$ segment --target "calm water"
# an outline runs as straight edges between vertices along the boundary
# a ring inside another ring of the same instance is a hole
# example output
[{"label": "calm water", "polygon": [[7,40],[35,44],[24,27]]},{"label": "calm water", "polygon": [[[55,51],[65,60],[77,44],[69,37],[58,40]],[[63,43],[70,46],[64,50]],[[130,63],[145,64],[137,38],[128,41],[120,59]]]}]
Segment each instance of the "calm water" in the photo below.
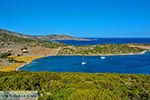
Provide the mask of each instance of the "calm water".
[{"label": "calm water", "polygon": [[64,43],[70,45],[77,45],[78,46],[87,45],[102,44],[122,44],[133,43],[137,43],[150,44],[150,38],[88,38],[92,40],[90,41],[82,41],[68,40],[56,40],[59,42]]},{"label": "calm water", "polygon": [[145,53],[147,54],[139,55],[121,56],[109,56],[105,58],[107,59],[101,59],[100,56],[85,56],[85,61],[88,63],[85,65],[81,65],[82,59],[84,57],[80,56],[57,56],[47,57],[33,61],[32,63],[27,65],[22,68],[21,69],[21,70],[34,71],[44,71],[61,72],[88,72],[92,73],[99,72],[103,72],[120,73],[135,73],[150,74],[150,53]]}]

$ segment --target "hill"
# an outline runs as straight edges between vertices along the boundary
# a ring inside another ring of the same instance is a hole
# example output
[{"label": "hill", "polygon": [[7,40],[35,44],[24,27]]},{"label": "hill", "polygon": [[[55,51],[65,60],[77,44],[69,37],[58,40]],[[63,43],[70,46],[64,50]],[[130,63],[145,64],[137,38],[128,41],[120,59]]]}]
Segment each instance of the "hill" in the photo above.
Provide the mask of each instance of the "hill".
[{"label": "hill", "polygon": [[10,31],[2,29],[0,29],[0,34],[4,34],[14,36],[20,38],[28,39],[35,40],[47,41],[54,40],[86,40],[88,39],[79,38],[66,35],[61,34],[55,35],[43,35],[37,36],[27,35],[20,33]]},{"label": "hill", "polygon": [[81,46],[68,46],[63,48],[59,51],[58,55],[89,55],[87,56],[91,55],[95,56],[100,55],[118,55],[133,54],[137,54],[142,52],[143,50],[143,53],[145,49],[144,48],[140,48],[132,46],[131,46],[128,44],[100,44],[102,45],[97,45]]},{"label": "hill", "polygon": [[79,38],[75,37],[61,34],[57,34],[59,35],[50,35],[40,36],[36,36],[37,39],[38,37],[38,39],[46,41],[51,40],[87,40],[89,39]]},{"label": "hill", "polygon": [[60,43],[47,41],[43,41],[33,36],[28,35],[24,35],[19,33],[3,30],[1,28],[0,33],[0,71],[16,70],[14,69],[17,69],[15,68],[24,64],[40,57],[54,55],[56,54],[61,46],[64,46],[64,44]]},{"label": "hill", "polygon": [[0,29],[0,34],[3,34],[11,36],[15,36],[15,37],[27,39],[37,40],[39,39],[34,36],[29,35],[25,35],[21,33],[9,31],[4,29]]},{"label": "hill", "polygon": [[36,37],[37,36],[26,35],[19,33],[5,30],[1,29],[0,30],[0,45],[1,49],[3,47],[10,47],[19,45],[23,46],[22,45],[30,47],[31,46],[38,46],[51,47],[49,48],[53,47],[57,47],[62,45],[64,45],[59,43],[53,42],[49,42],[43,41],[43,40]]}]

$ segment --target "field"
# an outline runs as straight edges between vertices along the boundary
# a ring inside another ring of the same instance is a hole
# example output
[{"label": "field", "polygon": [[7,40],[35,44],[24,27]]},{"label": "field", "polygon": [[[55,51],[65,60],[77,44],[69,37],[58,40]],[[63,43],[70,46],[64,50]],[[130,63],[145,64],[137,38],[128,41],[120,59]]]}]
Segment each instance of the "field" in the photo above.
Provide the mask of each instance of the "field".
[{"label": "field", "polygon": [[149,75],[145,75],[125,74],[120,74],[100,73],[91,74],[89,73],[73,73],[45,72],[0,72],[0,91],[10,91],[29,90],[34,90],[38,91],[40,96],[38,100],[150,100],[150,77]]}]

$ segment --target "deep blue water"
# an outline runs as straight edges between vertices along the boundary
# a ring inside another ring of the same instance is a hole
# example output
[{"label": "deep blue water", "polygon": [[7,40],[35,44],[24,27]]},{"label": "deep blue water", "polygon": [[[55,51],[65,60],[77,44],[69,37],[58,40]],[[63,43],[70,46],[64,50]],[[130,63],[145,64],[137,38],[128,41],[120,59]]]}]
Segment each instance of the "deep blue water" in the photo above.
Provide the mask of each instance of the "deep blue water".
[{"label": "deep blue water", "polygon": [[80,56],[55,56],[38,59],[29,64],[24,66],[21,70],[34,71],[44,71],[61,72],[91,72],[89,73],[102,72],[119,73],[135,73],[146,74],[150,74],[150,53],[146,53],[146,54],[139,55],[121,56],[107,56],[106,59],[101,59],[100,56],[85,56],[85,61],[88,63],[85,65],[81,65],[82,59],[84,57]]},{"label": "deep blue water", "polygon": [[88,38],[92,40],[90,41],[82,41],[68,40],[56,40],[59,42],[64,43],[70,45],[77,45],[78,46],[87,45],[102,44],[120,44],[135,43],[150,44],[150,38]]}]

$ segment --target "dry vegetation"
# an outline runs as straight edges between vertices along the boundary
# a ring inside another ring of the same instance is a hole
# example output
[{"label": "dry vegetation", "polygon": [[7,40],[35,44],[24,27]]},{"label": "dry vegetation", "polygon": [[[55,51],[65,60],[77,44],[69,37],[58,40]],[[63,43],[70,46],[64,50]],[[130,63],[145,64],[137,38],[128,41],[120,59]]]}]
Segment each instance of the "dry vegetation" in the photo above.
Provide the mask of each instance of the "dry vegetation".
[{"label": "dry vegetation", "polygon": [[0,71],[12,71],[16,69],[18,67],[32,61],[32,60],[36,59],[40,57],[49,56],[57,54],[58,51],[61,46],[64,46],[64,44],[62,44],[54,42],[46,42],[38,40],[34,40],[25,38],[21,38],[16,36],[2,33],[0,33]]},{"label": "dry vegetation", "polygon": [[68,46],[63,48],[59,51],[59,55],[115,55],[119,54],[117,55],[122,54],[133,54],[140,53],[145,50],[144,48],[132,47],[127,44],[105,44],[103,45],[98,45],[82,46]]}]

